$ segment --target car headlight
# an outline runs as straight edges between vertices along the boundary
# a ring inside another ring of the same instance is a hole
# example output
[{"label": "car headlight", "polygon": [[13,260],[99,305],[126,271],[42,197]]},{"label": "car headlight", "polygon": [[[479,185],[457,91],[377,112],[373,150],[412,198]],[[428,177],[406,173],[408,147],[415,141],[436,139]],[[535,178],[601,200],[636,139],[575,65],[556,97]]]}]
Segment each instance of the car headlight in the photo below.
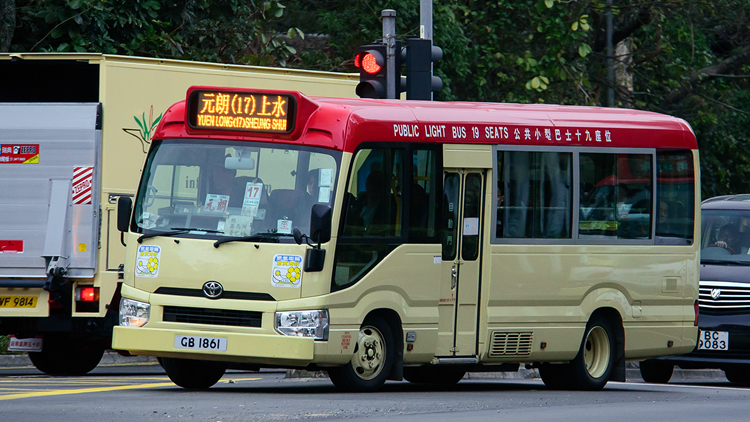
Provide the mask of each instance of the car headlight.
[{"label": "car headlight", "polygon": [[276,331],[283,335],[292,336],[311,337],[317,340],[328,340],[329,326],[328,310],[309,310],[307,311],[288,311],[275,313],[275,327]]},{"label": "car headlight", "polygon": [[151,304],[124,298],[122,298],[120,303],[119,314],[121,326],[126,326],[141,327],[148,322],[150,314],[150,305]]}]

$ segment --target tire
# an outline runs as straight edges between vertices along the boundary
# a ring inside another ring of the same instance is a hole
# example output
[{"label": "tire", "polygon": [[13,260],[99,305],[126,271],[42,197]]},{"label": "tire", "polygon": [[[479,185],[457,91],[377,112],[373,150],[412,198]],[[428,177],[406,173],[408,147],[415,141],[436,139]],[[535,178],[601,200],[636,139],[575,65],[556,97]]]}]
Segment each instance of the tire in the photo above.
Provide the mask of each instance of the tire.
[{"label": "tire", "polygon": [[216,384],[223,376],[227,368],[227,364],[223,362],[193,360],[173,358],[161,358],[162,365],[170,380],[179,386],[188,389],[206,389]]},{"label": "tire", "polygon": [[29,352],[29,357],[36,368],[49,375],[73,375],[78,376],[86,374],[95,368],[101,360],[105,349],[101,342],[88,339],[71,339],[67,333],[48,333],[43,335],[43,348],[41,352]]},{"label": "tire", "polygon": [[550,389],[559,390],[566,389],[568,386],[568,382],[571,376],[570,373],[570,364],[556,364],[544,363],[539,368],[540,376],[545,385]]},{"label": "tire", "polygon": [[674,369],[674,365],[672,364],[657,360],[646,360],[641,362],[640,363],[640,374],[644,381],[648,383],[658,383],[663,384],[668,383],[672,376]]},{"label": "tire", "polygon": [[742,367],[733,367],[724,369],[725,374],[727,379],[731,382],[745,385],[750,384],[750,368]]},{"label": "tire", "polygon": [[453,385],[459,382],[465,376],[466,370],[450,367],[423,366],[419,367],[404,367],[403,378],[412,383],[446,385]]},{"label": "tire", "polygon": [[549,388],[590,391],[601,390],[609,380],[614,367],[615,345],[614,331],[607,319],[600,315],[595,315],[589,321],[586,327],[579,351],[575,358],[567,364],[543,364],[540,368],[540,374],[544,382]]},{"label": "tire", "polygon": [[381,388],[390,374],[395,358],[395,347],[391,329],[385,320],[379,316],[369,316],[360,328],[352,357],[349,363],[339,367],[328,369],[330,379],[340,391],[365,392],[376,391]]}]

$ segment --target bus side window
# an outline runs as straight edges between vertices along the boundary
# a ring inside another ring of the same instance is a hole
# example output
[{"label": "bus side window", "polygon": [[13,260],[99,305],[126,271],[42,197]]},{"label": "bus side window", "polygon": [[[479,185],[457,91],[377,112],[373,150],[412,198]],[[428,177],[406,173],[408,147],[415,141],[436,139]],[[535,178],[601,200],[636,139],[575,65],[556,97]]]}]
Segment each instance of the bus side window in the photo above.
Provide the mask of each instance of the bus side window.
[{"label": "bus side window", "polygon": [[438,233],[436,229],[439,194],[436,190],[438,180],[437,153],[434,149],[422,149],[425,147],[415,146],[412,152],[412,176],[410,189],[408,227],[409,243],[439,243]]},{"label": "bus side window", "polygon": [[497,151],[497,205],[496,238],[534,238],[563,239],[571,237],[572,214],[572,153],[557,152]]},{"label": "bus side window", "polygon": [[360,149],[352,162],[349,178],[349,185],[345,195],[346,207],[342,232],[336,254],[335,274],[332,287],[336,289],[354,283],[385,257],[388,252],[389,244],[400,243],[396,238],[401,237],[404,230],[402,222],[403,206],[402,200],[403,162],[404,150],[395,148]]},{"label": "bus side window", "polygon": [[617,239],[651,239],[651,231],[653,179],[652,164],[654,156],[647,154],[580,153],[580,179],[581,183],[579,221],[579,239],[593,236]]}]

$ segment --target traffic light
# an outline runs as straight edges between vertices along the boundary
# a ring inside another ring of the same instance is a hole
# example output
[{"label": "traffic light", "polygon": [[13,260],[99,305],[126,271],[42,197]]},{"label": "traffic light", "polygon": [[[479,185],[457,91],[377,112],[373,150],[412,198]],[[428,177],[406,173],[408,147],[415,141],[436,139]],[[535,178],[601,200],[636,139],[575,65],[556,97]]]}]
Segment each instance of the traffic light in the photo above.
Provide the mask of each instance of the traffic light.
[{"label": "traffic light", "polygon": [[370,45],[360,46],[360,50],[355,59],[354,65],[360,70],[360,82],[357,86],[355,91],[358,96],[362,98],[370,98],[383,99],[387,97],[387,74],[386,55],[387,57],[386,45],[382,44],[374,44]]},{"label": "traffic light", "polygon": [[406,89],[407,99],[412,100],[432,100],[431,92],[442,89],[442,80],[438,77],[432,75],[432,62],[441,60],[443,56],[442,49],[436,46],[432,46],[432,42],[428,39],[411,38],[406,40],[406,48],[402,50],[402,58],[406,65],[405,73],[406,77]]}]

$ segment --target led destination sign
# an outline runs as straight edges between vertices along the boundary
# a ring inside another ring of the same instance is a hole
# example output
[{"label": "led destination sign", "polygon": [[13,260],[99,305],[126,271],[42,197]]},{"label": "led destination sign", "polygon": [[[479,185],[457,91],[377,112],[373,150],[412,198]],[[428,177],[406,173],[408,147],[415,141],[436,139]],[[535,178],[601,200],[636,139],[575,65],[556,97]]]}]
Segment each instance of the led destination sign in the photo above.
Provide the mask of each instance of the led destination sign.
[{"label": "led destination sign", "polygon": [[294,127],[295,98],[290,95],[284,95],[273,93],[259,93],[197,90],[190,93],[188,100],[188,122],[190,127],[194,129],[210,129],[252,132],[262,132],[288,134],[292,132]]}]

